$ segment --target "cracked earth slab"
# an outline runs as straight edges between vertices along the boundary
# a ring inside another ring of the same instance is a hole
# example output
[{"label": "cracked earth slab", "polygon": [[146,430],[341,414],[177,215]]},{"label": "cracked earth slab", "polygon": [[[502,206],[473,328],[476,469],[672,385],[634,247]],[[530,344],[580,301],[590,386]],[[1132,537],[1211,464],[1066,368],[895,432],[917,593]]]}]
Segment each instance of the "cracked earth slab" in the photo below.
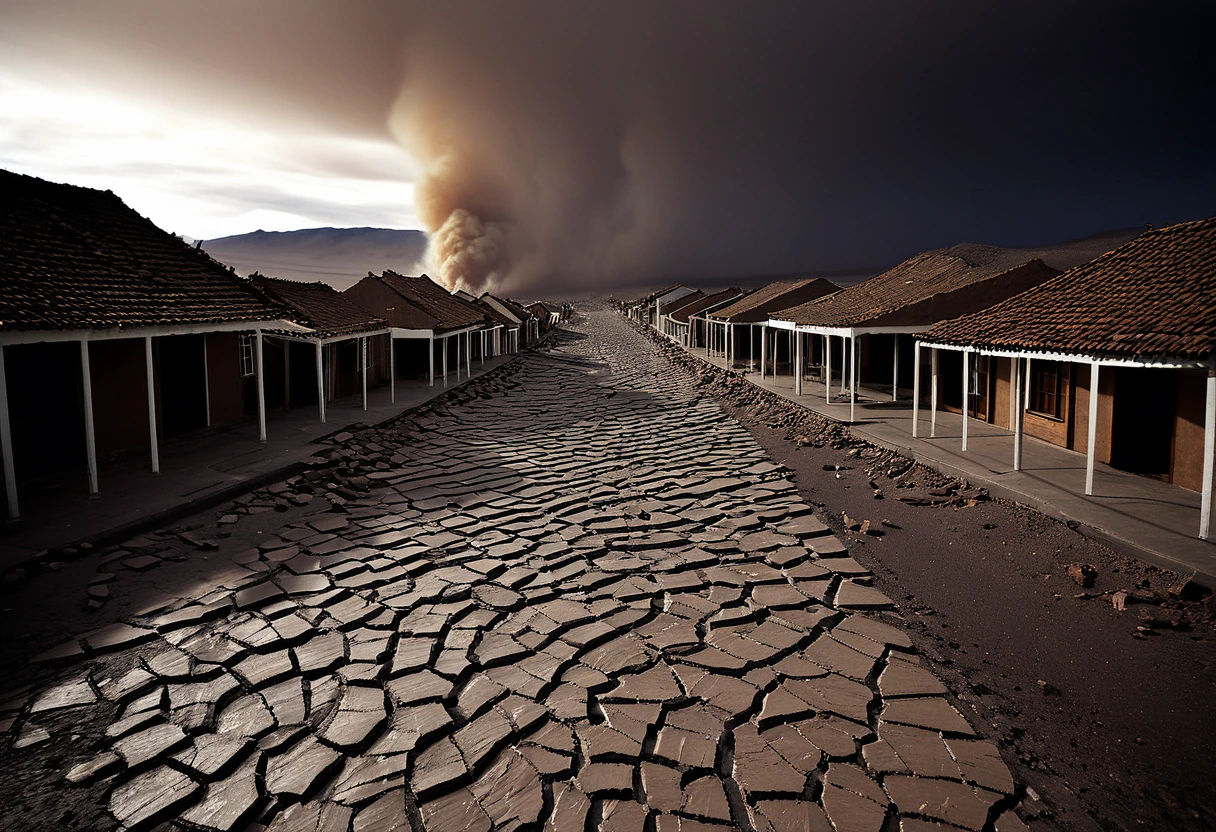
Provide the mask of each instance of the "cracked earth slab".
[{"label": "cracked earth slab", "polygon": [[594,310],[551,352],[526,356],[513,371],[475,382],[458,398],[351,437],[382,464],[354,474],[370,485],[344,511],[291,522],[234,560],[236,575],[78,639],[45,659],[64,663],[59,679],[6,702],[7,735],[32,749],[54,738],[44,718],[67,713],[77,723],[107,721],[91,757],[71,760],[62,787],[93,783],[114,824],[125,829],[431,830],[1017,829],[1017,790],[995,747],[980,740],[918,657],[888,601],[746,431],[677,376],[636,332],[610,312]]}]

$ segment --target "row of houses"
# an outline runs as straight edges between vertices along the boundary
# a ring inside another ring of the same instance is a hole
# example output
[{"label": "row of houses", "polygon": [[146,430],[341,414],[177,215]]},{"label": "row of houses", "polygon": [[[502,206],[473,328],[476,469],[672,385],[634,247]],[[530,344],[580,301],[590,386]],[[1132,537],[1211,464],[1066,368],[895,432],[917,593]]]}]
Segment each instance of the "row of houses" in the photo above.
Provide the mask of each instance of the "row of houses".
[{"label": "row of houses", "polygon": [[1216,217],[1133,234],[1110,235],[1034,251],[967,244],[923,253],[861,283],[842,289],[822,281],[780,279],[748,294],[732,288],[712,295],[673,285],[623,305],[630,317],[648,322],[677,342],[763,376],[784,372],[794,377],[794,392],[802,396],[806,379],[820,382],[827,402],[848,402],[850,421],[856,421],[856,403],[863,384],[870,398],[886,388],[892,401],[906,400],[912,410],[912,434],[935,436],[939,409],[962,415],[962,451],[967,451],[969,423],[976,419],[1013,433],[1013,468],[1021,470],[1024,438],[1030,436],[1086,455],[1086,494],[1092,494],[1095,461],[1202,492],[1200,537],[1210,540],[1216,440]]},{"label": "row of houses", "polygon": [[0,436],[4,499],[10,521],[20,517],[19,488],[78,468],[86,476],[90,495],[99,492],[99,465],[136,454],[148,454],[153,472],[159,472],[161,441],[212,426],[256,419],[261,441],[266,441],[268,409],[316,406],[319,420],[325,423],[327,403],[358,394],[366,410],[369,387],[387,386],[395,403],[397,381],[418,380],[431,384],[470,373],[473,362],[526,349],[553,327],[563,310],[541,302],[524,305],[494,295],[456,296],[425,276],[409,277],[391,272],[368,276],[343,293],[323,283],[302,283],[254,274],[246,279],[139,215],[113,194],[0,171],[0,188],[7,195],[0,210]]}]

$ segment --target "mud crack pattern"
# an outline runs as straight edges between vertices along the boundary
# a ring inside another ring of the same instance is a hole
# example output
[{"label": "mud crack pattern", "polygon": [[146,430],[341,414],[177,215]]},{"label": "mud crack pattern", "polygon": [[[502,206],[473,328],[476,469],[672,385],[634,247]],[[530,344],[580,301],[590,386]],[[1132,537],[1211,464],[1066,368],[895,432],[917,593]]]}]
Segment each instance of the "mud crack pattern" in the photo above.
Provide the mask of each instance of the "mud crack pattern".
[{"label": "mud crack pattern", "polygon": [[18,734],[39,730],[39,714],[70,708],[80,722],[98,718],[105,703],[120,706],[96,755],[71,767],[70,783],[107,781],[108,810],[123,828],[357,832],[413,828],[433,832],[504,830],[766,830],[1017,829],[1015,784],[993,745],[978,739],[939,681],[921,665],[887,600],[756,443],[623,320],[594,308],[562,335],[554,352],[525,356],[512,371],[475,384],[463,401],[363,432],[353,439],[392,462],[367,474],[371,488],[344,513],[316,513],[237,558],[240,577],[193,590],[173,603],[84,638],[85,655],[19,706]]}]

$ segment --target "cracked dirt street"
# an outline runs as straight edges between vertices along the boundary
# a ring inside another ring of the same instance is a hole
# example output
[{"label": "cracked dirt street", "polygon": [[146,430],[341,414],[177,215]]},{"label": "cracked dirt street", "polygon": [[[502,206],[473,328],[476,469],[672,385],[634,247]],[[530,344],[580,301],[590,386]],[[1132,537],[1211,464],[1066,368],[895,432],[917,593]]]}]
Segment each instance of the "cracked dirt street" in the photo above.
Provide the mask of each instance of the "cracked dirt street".
[{"label": "cracked dirt street", "polygon": [[67,644],[48,657],[55,672],[27,688],[0,690],[0,765],[25,774],[0,780],[7,828],[268,829],[272,832],[534,829],[571,830],[1015,830],[1025,828],[1013,813],[1022,795],[994,745],[979,738],[940,681],[924,668],[890,603],[748,432],[678,377],[629,324],[602,308],[575,322],[551,352],[528,355],[446,401],[350,438],[378,463],[356,474],[367,488],[335,512],[319,499],[296,509],[268,534],[242,536],[240,519],[210,582],[197,583]]}]

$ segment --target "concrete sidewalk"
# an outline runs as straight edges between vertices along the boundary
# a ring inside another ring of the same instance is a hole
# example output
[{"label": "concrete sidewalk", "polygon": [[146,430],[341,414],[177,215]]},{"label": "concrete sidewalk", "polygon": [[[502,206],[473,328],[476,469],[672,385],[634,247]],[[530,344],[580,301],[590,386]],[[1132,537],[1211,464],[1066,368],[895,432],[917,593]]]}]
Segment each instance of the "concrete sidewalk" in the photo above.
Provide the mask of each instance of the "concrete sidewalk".
[{"label": "concrete sidewalk", "polygon": [[[0,571],[5,571],[46,551],[83,541],[100,539],[134,529],[170,515],[216,503],[268,481],[273,481],[319,449],[316,440],[360,423],[370,425],[386,421],[471,380],[462,373],[459,383],[452,373],[446,384],[439,378],[433,387],[426,381],[397,381],[395,404],[387,385],[369,391],[367,411],[363,411],[358,394],[328,403],[325,424],[320,423],[316,405],[267,412],[267,443],[260,443],[256,419],[195,432],[184,438],[163,441],[160,446],[161,473],[153,475],[146,455],[103,466],[99,473],[100,495],[90,498],[87,492],[87,478],[83,470],[24,487],[21,493],[21,521],[0,527]],[[514,360],[516,355],[506,355],[473,364],[472,379]]]},{"label": "concrete sidewalk", "polygon": [[[968,420],[968,451],[961,451],[962,415],[938,410],[935,437],[930,437],[930,415],[927,407],[920,408],[918,438],[912,438],[911,388],[901,388],[899,401],[892,402],[890,388],[880,390],[860,387],[852,431],[861,438],[900,451],[939,470],[989,488],[993,494],[1034,507],[1047,515],[1089,526],[1091,534],[1136,557],[1174,571],[1195,573],[1206,585],[1216,587],[1216,543],[1198,539],[1201,494],[1160,481],[1095,464],[1094,496],[1085,496],[1086,455],[1026,436],[1023,449],[1023,470],[1013,471],[1013,433],[974,419]],[[734,364],[754,384],[835,421],[849,423],[850,411],[847,395],[839,395],[839,381],[833,387],[834,396],[829,404],[822,382],[803,381],[803,395],[795,395],[792,375],[762,377],[745,361]],[[685,350],[699,359],[723,368],[727,365],[721,357],[706,357],[704,350]]]}]

